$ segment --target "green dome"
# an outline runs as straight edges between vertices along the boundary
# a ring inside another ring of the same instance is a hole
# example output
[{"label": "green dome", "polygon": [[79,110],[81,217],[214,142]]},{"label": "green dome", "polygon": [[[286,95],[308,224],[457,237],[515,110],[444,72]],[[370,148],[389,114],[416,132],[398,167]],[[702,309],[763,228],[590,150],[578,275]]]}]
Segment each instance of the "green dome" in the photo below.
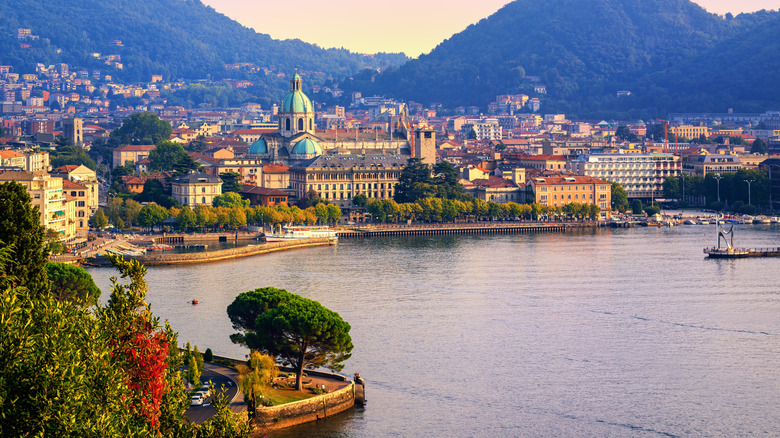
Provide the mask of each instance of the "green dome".
[{"label": "green dome", "polygon": [[291,154],[302,155],[322,155],[323,152],[321,146],[315,141],[309,138],[305,138],[305,139],[298,141],[292,149]]},{"label": "green dome", "polygon": [[281,112],[284,113],[305,113],[314,111],[310,100],[301,90],[289,91],[282,101]]},{"label": "green dome", "polygon": [[250,146],[249,150],[249,154],[264,154],[268,153],[268,149],[266,141],[264,139],[260,138]]}]

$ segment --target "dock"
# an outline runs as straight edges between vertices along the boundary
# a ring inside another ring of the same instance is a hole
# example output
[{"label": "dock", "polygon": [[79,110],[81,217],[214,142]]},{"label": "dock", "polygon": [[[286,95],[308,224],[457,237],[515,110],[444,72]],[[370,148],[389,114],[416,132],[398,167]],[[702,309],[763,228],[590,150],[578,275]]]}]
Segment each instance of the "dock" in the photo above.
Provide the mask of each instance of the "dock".
[{"label": "dock", "polygon": [[780,248],[705,248],[703,253],[707,254],[709,258],[738,258],[761,257],[780,257]]},{"label": "dock", "polygon": [[[704,248],[703,252],[710,258],[727,258],[731,259],[738,258],[775,257],[780,256],[780,248],[735,248],[733,245],[734,229],[733,224],[728,232],[721,225],[723,222],[721,216],[716,216],[715,222],[717,237],[717,247],[711,247]],[[722,240],[725,244],[721,245]]]},{"label": "dock", "polygon": [[398,236],[421,236],[485,234],[485,235],[506,234],[564,233],[567,229],[567,224],[550,224],[544,223],[522,224],[515,223],[509,224],[479,224],[466,223],[462,224],[429,224],[425,225],[356,227],[351,229],[337,231],[338,239]]}]

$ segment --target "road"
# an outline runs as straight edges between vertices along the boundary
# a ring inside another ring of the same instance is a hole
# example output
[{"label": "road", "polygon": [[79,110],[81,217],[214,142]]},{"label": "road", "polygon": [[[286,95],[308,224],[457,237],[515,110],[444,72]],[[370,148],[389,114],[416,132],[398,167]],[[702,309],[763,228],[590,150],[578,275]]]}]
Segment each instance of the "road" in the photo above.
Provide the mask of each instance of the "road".
[{"label": "road", "polygon": [[[201,376],[201,381],[204,382],[212,381],[216,392],[223,384],[228,391],[228,400],[230,400],[230,408],[235,412],[246,412],[246,406],[243,399],[243,395],[238,391],[237,382],[238,375],[235,370],[228,368],[206,363]],[[211,404],[212,400],[211,397],[201,406],[192,406],[185,411],[185,416],[191,421],[197,424],[202,423],[215,414],[215,410]]]}]

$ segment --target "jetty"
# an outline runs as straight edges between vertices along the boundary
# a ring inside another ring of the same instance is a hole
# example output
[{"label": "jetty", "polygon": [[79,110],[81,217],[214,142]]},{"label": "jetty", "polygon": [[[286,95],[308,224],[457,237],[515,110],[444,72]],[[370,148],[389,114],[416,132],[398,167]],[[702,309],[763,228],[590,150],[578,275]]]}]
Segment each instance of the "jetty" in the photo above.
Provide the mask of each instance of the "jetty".
[{"label": "jetty", "polygon": [[337,231],[339,239],[395,236],[433,236],[440,235],[515,234],[562,233],[566,231],[569,224],[533,223],[502,223],[474,223],[391,225],[386,226],[378,225],[348,228]]},{"label": "jetty", "polygon": [[[722,216],[717,216],[715,221],[717,237],[717,247],[708,248],[704,248],[703,252],[710,258],[739,258],[762,257],[776,257],[780,256],[780,248],[735,248],[733,244],[734,229],[733,224],[728,232],[721,226],[722,220]],[[720,245],[722,240],[725,245]]]}]

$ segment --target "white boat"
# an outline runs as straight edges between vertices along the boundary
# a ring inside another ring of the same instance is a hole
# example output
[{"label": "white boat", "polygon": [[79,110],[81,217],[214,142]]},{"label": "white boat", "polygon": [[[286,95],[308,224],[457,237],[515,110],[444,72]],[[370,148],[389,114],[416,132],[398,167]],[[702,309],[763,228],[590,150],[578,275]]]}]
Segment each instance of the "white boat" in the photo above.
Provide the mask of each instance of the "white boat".
[{"label": "white boat", "polygon": [[283,232],[278,234],[265,235],[266,242],[276,242],[293,240],[319,238],[328,238],[335,241],[337,238],[336,232],[327,226],[289,226],[283,228]]},{"label": "white boat", "polygon": [[761,215],[762,216],[758,216],[753,219],[753,224],[769,224],[771,223],[771,219],[765,216]]},{"label": "white boat", "polygon": [[696,220],[692,219],[686,219],[683,223],[686,225],[695,225],[697,224]]}]

